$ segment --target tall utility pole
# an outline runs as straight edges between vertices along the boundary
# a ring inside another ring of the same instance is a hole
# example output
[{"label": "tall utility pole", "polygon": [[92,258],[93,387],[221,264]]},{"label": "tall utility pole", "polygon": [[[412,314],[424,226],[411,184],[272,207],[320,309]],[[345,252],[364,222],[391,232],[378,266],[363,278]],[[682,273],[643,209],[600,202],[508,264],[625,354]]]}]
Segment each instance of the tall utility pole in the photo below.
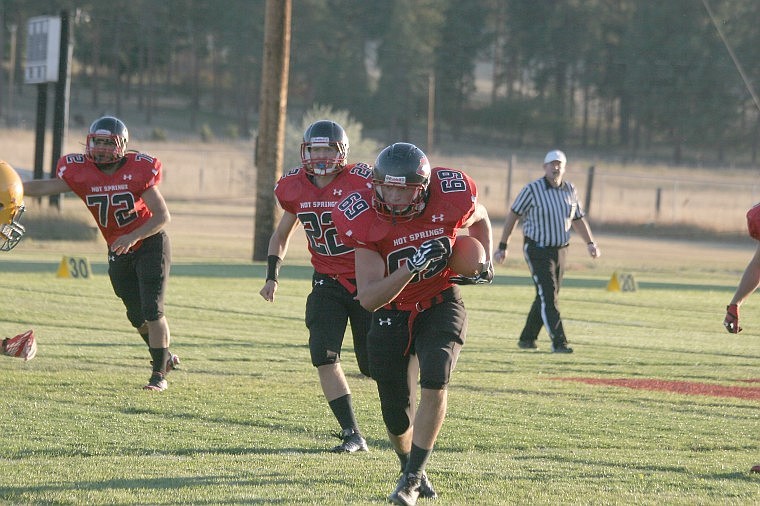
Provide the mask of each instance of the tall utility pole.
[{"label": "tall utility pole", "polygon": [[[70,32],[70,20],[68,11],[64,10],[60,13],[61,24],[58,75],[58,79],[55,86],[52,157],[51,163],[50,176],[55,178],[57,162],[61,155],[68,123],[70,80],[69,64],[72,50]],[[49,204],[61,210],[62,204],[61,195],[57,194],[49,196]]]},{"label": "tall utility pole", "polygon": [[274,229],[278,212],[273,191],[274,186],[282,172],[286,118],[290,49],[292,0],[266,0],[265,32],[259,114],[259,127],[255,151],[256,179],[256,197],[254,222],[253,261],[265,261],[267,257],[269,239]]},{"label": "tall utility pole", "polygon": [[432,70],[428,77],[428,99],[427,122],[427,142],[425,150],[429,155],[433,151],[434,145],[435,121],[435,74]]}]

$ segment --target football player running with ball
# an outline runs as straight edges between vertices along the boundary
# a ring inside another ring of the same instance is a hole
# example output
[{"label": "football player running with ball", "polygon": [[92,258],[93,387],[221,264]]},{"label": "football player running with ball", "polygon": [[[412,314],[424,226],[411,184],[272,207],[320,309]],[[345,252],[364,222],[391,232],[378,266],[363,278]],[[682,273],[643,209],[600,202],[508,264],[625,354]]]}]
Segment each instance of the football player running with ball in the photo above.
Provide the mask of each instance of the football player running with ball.
[{"label": "football player running with ball", "polygon": [[[339,203],[332,216],[343,243],[355,248],[356,275],[359,301],[368,310],[373,312],[368,341],[370,372],[377,384],[383,418],[390,441],[401,463],[402,472],[395,489],[388,498],[393,504],[414,505],[419,497],[432,498],[436,496],[425,470],[447,411],[447,386],[466,337],[467,316],[457,284],[486,284],[493,280],[493,270],[490,259],[492,231],[487,211],[478,201],[475,182],[461,170],[437,167],[432,169],[425,154],[411,143],[395,143],[380,152],[373,169],[373,187],[352,193]],[[484,245],[487,258],[482,273],[470,278],[455,275],[446,263],[459,228],[468,228],[470,234]],[[417,373],[421,388],[419,404],[415,411]]]},{"label": "football player running with ball", "polygon": [[124,303],[128,320],[139,333],[148,346],[152,362],[152,373],[145,390],[162,391],[167,388],[166,374],[179,364],[179,359],[169,351],[170,331],[164,312],[164,296],[171,264],[171,251],[169,239],[163,229],[170,222],[170,214],[158,186],[162,177],[162,164],[158,159],[143,153],[127,152],[128,132],[126,125],[120,119],[105,115],[93,122],[86,137],[85,154],[68,154],[57,160],[56,178],[27,181],[24,185],[25,195],[37,197],[72,191],[80,197],[92,214],[108,246],[108,273],[114,292]]},{"label": "football player running with ball", "polygon": [[366,335],[369,328],[370,314],[355,300],[356,292],[353,249],[340,242],[332,220],[333,207],[342,197],[353,191],[370,186],[371,168],[364,163],[348,164],[349,140],[342,126],[328,119],[313,122],[305,131],[301,148],[301,165],[281,177],[275,188],[275,195],[284,212],[269,241],[267,277],[260,294],[266,301],[273,302],[278,288],[279,268],[288,248],[290,239],[298,223],[302,224],[308,240],[308,248],[314,269],[311,292],[306,301],[305,322],[309,332],[309,345],[312,365],[316,367],[323,393],[342,430],[337,436],[343,441],[331,450],[337,453],[350,453],[369,450],[361,433],[353,410],[351,392],[340,363],[342,343],[348,322],[351,326],[354,350],[360,371],[369,376],[366,351]]}]

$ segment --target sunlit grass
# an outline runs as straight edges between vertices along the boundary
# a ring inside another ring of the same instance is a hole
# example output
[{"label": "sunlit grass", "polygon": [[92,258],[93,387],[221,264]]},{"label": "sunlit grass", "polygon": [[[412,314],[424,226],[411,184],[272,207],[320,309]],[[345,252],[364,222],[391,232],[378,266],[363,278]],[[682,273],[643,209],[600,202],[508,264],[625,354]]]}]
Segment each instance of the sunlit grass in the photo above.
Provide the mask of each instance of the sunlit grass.
[{"label": "sunlit grass", "polygon": [[[15,503],[126,504],[383,504],[395,481],[398,464],[386,438],[373,381],[360,378],[350,349],[344,349],[345,367],[353,392],[357,415],[372,451],[365,455],[335,455],[325,451],[336,442],[331,433],[337,430],[310,364],[303,310],[311,269],[305,265],[285,265],[277,303],[267,305],[258,295],[265,268],[259,264],[176,263],[166,303],[174,341],[172,349],[182,357],[182,368],[169,376],[170,388],[161,395],[140,390],[150,374],[148,353],[138,335],[130,329],[99,260],[94,260],[91,280],[56,279],[56,256],[29,263],[21,252],[0,258],[0,286],[9,301],[0,317],[3,335],[34,328],[39,340],[39,356],[30,362],[0,357],[4,391],[0,409],[3,443],[0,453],[0,501]],[[749,388],[760,376],[760,323],[750,316],[742,335],[730,336],[721,328],[722,308],[733,289],[733,275],[715,276],[712,283],[689,283],[678,273],[640,274],[638,293],[608,292],[606,273],[569,273],[562,296],[567,331],[576,354],[553,356],[543,333],[536,353],[517,350],[516,341],[533,294],[524,271],[500,271],[494,286],[464,288],[470,319],[468,339],[450,387],[449,413],[428,470],[444,504],[749,504],[756,500],[760,477],[747,471],[760,461],[760,444],[756,436],[760,409],[758,400],[688,395],[561,381],[565,377],[673,379]]]}]

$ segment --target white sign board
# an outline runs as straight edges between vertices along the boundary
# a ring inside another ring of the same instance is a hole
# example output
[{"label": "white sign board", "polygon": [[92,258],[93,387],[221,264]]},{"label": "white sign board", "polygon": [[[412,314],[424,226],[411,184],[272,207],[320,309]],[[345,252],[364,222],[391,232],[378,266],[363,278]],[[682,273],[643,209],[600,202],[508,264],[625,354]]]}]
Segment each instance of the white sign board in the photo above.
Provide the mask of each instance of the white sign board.
[{"label": "white sign board", "polygon": [[25,70],[25,84],[34,84],[58,81],[61,22],[61,17],[47,16],[29,18],[27,26],[27,46]]}]

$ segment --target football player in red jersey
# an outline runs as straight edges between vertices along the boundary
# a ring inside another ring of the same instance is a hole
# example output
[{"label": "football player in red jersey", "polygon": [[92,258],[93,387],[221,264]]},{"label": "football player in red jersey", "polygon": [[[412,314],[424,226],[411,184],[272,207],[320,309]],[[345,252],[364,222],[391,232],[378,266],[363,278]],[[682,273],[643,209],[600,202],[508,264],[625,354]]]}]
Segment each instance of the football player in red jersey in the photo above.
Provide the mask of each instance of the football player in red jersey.
[{"label": "football player in red jersey", "polygon": [[[739,320],[739,308],[746,300],[760,285],[760,242],[758,243],[755,251],[744,271],[734,294],[726,309],[726,314],[724,318],[723,325],[729,333],[737,334],[742,331]],[[756,204],[746,213],[748,232],[749,236],[758,241],[760,240],[760,204]],[[753,473],[760,473],[760,464],[753,466],[749,471]]]},{"label": "football player in red jersey", "polygon": [[316,367],[323,393],[341,428],[342,443],[331,449],[335,453],[368,451],[367,443],[361,433],[353,410],[351,392],[340,362],[341,350],[347,323],[351,324],[354,350],[360,371],[369,376],[366,351],[366,335],[369,328],[370,315],[355,299],[354,251],[339,240],[331,218],[334,205],[348,193],[371,186],[371,168],[363,163],[348,164],[349,140],[342,126],[328,119],[313,122],[305,131],[301,148],[301,166],[291,170],[280,178],[274,190],[277,199],[284,212],[269,241],[267,278],[260,294],[266,301],[273,302],[278,286],[279,267],[287,251],[290,239],[299,222],[303,225],[314,270],[312,283],[313,289],[306,301],[305,322],[309,332],[309,345],[312,364]]},{"label": "football player in red jersey", "polygon": [[[390,441],[401,462],[402,472],[395,489],[388,499],[395,504],[415,504],[418,497],[436,497],[424,470],[447,412],[447,385],[465,340],[467,317],[457,284],[486,284],[493,280],[493,270],[490,259],[492,231],[487,211],[478,201],[476,185],[470,177],[460,170],[438,167],[432,169],[425,154],[412,143],[395,143],[380,152],[373,169],[373,187],[348,194],[333,211],[333,219],[343,243],[355,248],[356,276],[359,302],[373,314],[368,340],[370,374],[377,384],[383,417]],[[465,228],[485,246],[487,257],[480,274],[470,278],[455,275],[446,263],[459,228]],[[415,355],[419,365],[420,399],[415,413],[417,369],[411,361]]]},{"label": "football player in red jersey", "polygon": [[152,360],[152,373],[145,390],[162,391],[167,388],[166,374],[179,364],[179,359],[169,351],[170,332],[164,313],[164,295],[169,275],[171,260],[170,242],[163,228],[170,220],[170,214],[158,186],[162,176],[162,165],[159,160],[146,154],[126,151],[128,132],[126,125],[119,119],[111,116],[105,116],[94,121],[90,127],[84,154],[67,154],[57,161],[56,178],[35,180],[24,182],[24,194],[35,197],[72,191],[80,197],[92,214],[108,246],[108,272],[114,292],[124,303],[129,321],[138,331],[148,346]]}]

